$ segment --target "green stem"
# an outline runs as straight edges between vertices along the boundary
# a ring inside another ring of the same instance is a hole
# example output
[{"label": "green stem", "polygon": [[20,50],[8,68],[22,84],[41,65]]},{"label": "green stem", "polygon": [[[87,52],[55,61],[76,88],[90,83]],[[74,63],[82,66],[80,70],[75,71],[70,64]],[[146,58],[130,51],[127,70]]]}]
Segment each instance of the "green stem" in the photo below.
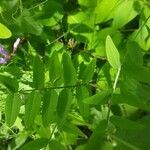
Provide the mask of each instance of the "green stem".
[{"label": "green stem", "polygon": [[[56,86],[48,87],[40,89],[39,90],[43,90],[42,91],[44,90],[53,89],[61,89],[70,88],[74,88],[82,86],[92,85],[93,81],[90,81],[92,82],[78,84],[74,85],[62,86]],[[23,90],[23,89],[18,92],[25,92],[38,90],[39,89],[35,89]]]},{"label": "green stem", "polygon": [[46,0],[42,2],[28,9],[29,10],[35,9],[35,8],[39,7],[48,2],[48,0]]},{"label": "green stem", "polygon": [[1,121],[0,122],[1,124],[5,126],[8,130],[12,132],[14,136],[18,135],[8,126]]},{"label": "green stem", "polygon": [[121,67],[120,67],[117,72],[113,86],[113,91],[114,93],[118,82],[121,69]]},{"label": "green stem", "polygon": [[24,12],[23,11],[23,7],[22,0],[19,1],[20,5],[19,7],[20,9],[20,13]]},{"label": "green stem", "polygon": [[108,124],[109,122],[110,115],[111,109],[111,100],[114,93],[116,89],[119,78],[121,69],[121,67],[119,67],[117,72],[113,86],[113,91],[111,97],[108,101],[108,107],[107,120]]}]

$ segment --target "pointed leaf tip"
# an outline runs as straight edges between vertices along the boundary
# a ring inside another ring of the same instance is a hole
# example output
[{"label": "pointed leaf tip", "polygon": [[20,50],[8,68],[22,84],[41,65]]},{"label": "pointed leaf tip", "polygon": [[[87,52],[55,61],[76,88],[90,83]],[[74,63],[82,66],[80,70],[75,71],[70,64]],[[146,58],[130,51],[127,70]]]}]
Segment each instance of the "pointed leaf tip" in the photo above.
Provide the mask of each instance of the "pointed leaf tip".
[{"label": "pointed leaf tip", "polygon": [[119,69],[121,66],[120,60],[120,56],[118,51],[112,40],[110,36],[108,35],[106,38],[106,53],[108,61],[113,68],[115,69]]}]

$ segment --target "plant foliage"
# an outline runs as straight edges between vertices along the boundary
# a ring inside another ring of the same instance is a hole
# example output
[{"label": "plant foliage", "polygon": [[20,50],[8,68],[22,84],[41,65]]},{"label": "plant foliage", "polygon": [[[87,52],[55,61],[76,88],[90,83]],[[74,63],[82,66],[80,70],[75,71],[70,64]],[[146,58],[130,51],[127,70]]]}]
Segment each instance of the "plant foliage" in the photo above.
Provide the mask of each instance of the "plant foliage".
[{"label": "plant foliage", "polygon": [[150,4],[148,0],[65,0],[29,0],[1,0],[0,4],[0,102],[0,150],[95,150],[149,150],[150,144],[150,61]]}]

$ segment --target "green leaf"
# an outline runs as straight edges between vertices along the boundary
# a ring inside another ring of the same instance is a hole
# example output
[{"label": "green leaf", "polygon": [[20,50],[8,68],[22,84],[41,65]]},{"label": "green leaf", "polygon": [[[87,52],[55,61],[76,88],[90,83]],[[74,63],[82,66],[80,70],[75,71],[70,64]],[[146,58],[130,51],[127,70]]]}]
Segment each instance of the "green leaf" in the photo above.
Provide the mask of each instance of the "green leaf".
[{"label": "green leaf", "polygon": [[94,73],[96,62],[96,61],[97,60],[93,59],[84,70],[81,75],[81,79],[85,82],[89,82],[92,78]]},{"label": "green leaf", "polygon": [[25,33],[29,33],[37,35],[40,35],[42,32],[42,26],[32,17],[33,15],[26,9],[24,9],[16,23],[17,23],[16,27],[18,25],[21,31]]},{"label": "green leaf", "polygon": [[95,14],[95,24],[97,24],[107,21],[111,17],[113,9],[115,9],[118,4],[119,0],[102,0],[97,3],[97,7],[96,7],[94,12]]},{"label": "green leaf", "polygon": [[[87,29],[91,29],[89,30],[93,29],[94,25],[94,24],[95,19],[92,17],[96,15],[90,12],[92,12],[92,11],[93,10],[89,11],[85,11],[83,12],[81,11],[77,13],[73,14],[69,14],[68,19],[69,28],[72,30],[70,27],[70,24],[74,29],[76,28],[78,32],[82,31],[80,32],[82,33],[83,30],[86,35],[85,30],[83,27],[87,27],[86,28],[87,34],[89,31]],[[79,36],[84,35],[82,34],[80,34]],[[81,25],[81,30],[80,28],[80,23]],[[87,37],[89,35],[88,33]]]},{"label": "green leaf", "polygon": [[64,85],[66,86],[71,85],[75,85],[77,81],[77,76],[76,71],[71,60],[70,56],[65,52],[63,55],[62,60],[63,65],[64,79]]},{"label": "green leaf", "polygon": [[12,35],[11,31],[4,25],[1,23],[0,24],[0,39],[6,39],[11,37]]},{"label": "green leaf", "polygon": [[49,77],[52,84],[57,86],[62,84],[62,80],[63,76],[62,78],[63,75],[62,66],[59,60],[58,55],[56,51],[55,50],[50,58],[49,69]]},{"label": "green leaf", "polygon": [[8,126],[12,126],[14,123],[19,113],[21,104],[21,100],[18,94],[17,93],[11,94],[13,93],[9,94],[7,98],[6,97],[5,111],[6,123]]},{"label": "green leaf", "polygon": [[102,91],[90,97],[84,99],[83,102],[88,104],[92,104],[96,105],[103,104],[107,103],[112,93],[112,90],[105,90],[107,91]]},{"label": "green leaf", "polygon": [[28,40],[28,50],[30,55],[32,56],[36,56],[36,51],[30,43]]},{"label": "green leaf", "polygon": [[127,130],[141,130],[145,128],[144,125],[143,125],[140,123],[133,121],[127,119],[122,117],[116,116],[112,116],[110,119],[111,122],[116,126],[122,129]]},{"label": "green leaf", "polygon": [[43,89],[44,87],[44,76],[45,78],[44,71],[44,65],[42,61],[38,55],[37,54],[34,58],[33,71],[33,82],[34,88],[39,89]]},{"label": "green leaf", "polygon": [[49,149],[52,150],[66,150],[66,148],[59,142],[55,140],[51,140],[49,144]]},{"label": "green leaf", "polygon": [[[118,129],[117,133],[116,134],[117,137],[127,142],[128,143],[130,143],[130,145],[134,145],[134,147],[137,147],[136,150],[147,150],[149,149],[150,129],[149,131],[150,126],[150,122],[149,115],[147,115],[139,119],[138,117],[138,122],[144,125],[146,127],[142,130],[130,130]],[[121,144],[123,145],[119,145],[122,143],[119,144],[119,141],[118,144],[118,149],[120,148],[121,150],[126,148],[126,149],[130,149],[127,147],[124,148],[123,143]]]},{"label": "green leaf", "polygon": [[146,38],[145,37],[145,42],[147,42],[149,40],[150,36],[150,27],[147,25],[144,26],[146,27],[148,34]]},{"label": "green leaf", "polygon": [[78,0],[79,5],[84,6],[90,8],[88,7],[93,7],[97,5],[97,0],[92,1],[90,0]]},{"label": "green leaf", "polygon": [[41,99],[41,95],[38,91],[34,91],[30,93],[25,103],[25,114],[24,121],[25,119],[25,124],[27,128],[31,128],[34,122],[35,117],[37,116],[40,111]]},{"label": "green leaf", "polygon": [[[149,44],[150,46],[150,40],[149,38],[147,42],[146,39],[149,33],[148,32],[146,26],[144,26],[144,22],[142,27],[141,25],[139,29],[134,31],[129,38],[129,39],[134,41],[138,43],[138,44],[143,50],[148,51],[150,47]],[[149,23],[150,25],[149,21],[146,23]],[[144,18],[143,19],[146,21]]]},{"label": "green leaf", "polygon": [[67,122],[64,124],[63,131],[68,133],[71,134],[75,135],[76,136],[84,136],[83,132],[75,125],[69,122]]},{"label": "green leaf", "polygon": [[[40,14],[39,18],[44,19],[53,18],[53,16],[56,20],[57,21],[63,17],[63,4],[64,3],[60,2],[54,0],[50,0],[52,1],[49,1],[46,3],[45,4],[42,8],[41,11],[42,9],[41,16]],[[53,8],[54,9],[49,9],[49,8]]]},{"label": "green leaf", "polygon": [[40,139],[37,139],[26,144],[22,147],[21,148],[20,150],[39,150],[43,148],[45,148],[48,143],[48,139],[42,138],[38,138]]},{"label": "green leaf", "polygon": [[51,91],[46,91],[44,97],[43,104],[43,108],[42,108],[43,110],[42,117],[44,125],[47,126],[48,126],[50,122],[51,124],[56,118],[55,119],[56,115],[56,111],[58,96],[56,91],[54,90],[49,90]]},{"label": "green leaf", "polygon": [[131,77],[141,82],[148,83],[149,85],[150,81],[150,69],[142,66],[139,66],[131,61],[132,60],[127,59],[127,62],[123,65],[122,70],[123,74],[128,77]]},{"label": "green leaf", "polygon": [[72,100],[72,94],[70,89],[65,89],[61,91],[59,95],[58,101],[57,108],[58,122],[60,123],[60,127],[62,124],[65,120],[70,109],[71,104]]},{"label": "green leaf", "polygon": [[87,145],[86,144],[85,150],[93,150],[91,149],[98,150],[102,150],[105,144],[106,144],[105,141],[104,137],[107,126],[107,121],[105,120],[103,120],[97,125],[96,130],[95,128],[91,136],[90,137],[90,138]]},{"label": "green leaf", "polygon": [[127,60],[129,58],[133,63],[139,66],[142,66],[143,64],[143,57],[142,50],[136,42],[132,41],[128,41],[127,46],[128,55],[126,56],[128,57]]},{"label": "green leaf", "polygon": [[[10,148],[15,150],[20,148],[25,142],[30,135],[29,132],[25,132],[27,131],[23,132],[20,132],[10,144]],[[18,126],[17,125],[17,127],[18,127]]]},{"label": "green leaf", "polygon": [[[131,95],[132,95],[133,100],[131,101],[141,105],[143,102],[143,106],[145,102],[145,106],[147,104],[150,99],[150,91],[149,93],[150,87],[146,87],[142,84],[140,83],[136,80],[131,78],[131,80],[129,77],[125,79],[120,82],[120,90],[121,94],[125,96],[125,97]],[[129,100],[131,100],[130,98]],[[137,101],[134,101],[135,100]]]},{"label": "green leaf", "polygon": [[121,66],[120,60],[120,56],[118,51],[112,40],[110,36],[108,35],[106,38],[106,53],[108,61],[113,68],[115,69],[119,69]]},{"label": "green leaf", "polygon": [[[57,25],[60,20],[61,22],[61,20],[63,16],[63,3],[53,0],[46,2],[43,6],[41,10],[41,16],[40,14],[38,22],[40,22],[43,24],[41,25],[48,26],[53,26]],[[49,8],[53,8],[54,9],[49,9]]]},{"label": "green leaf", "polygon": [[[134,8],[135,6],[134,5],[135,1],[124,1],[114,10],[115,12],[114,11],[113,27],[116,28],[120,28],[126,24],[138,15],[138,13]],[[139,11],[140,13],[140,10]]]},{"label": "green leaf", "polygon": [[12,92],[17,92],[19,87],[18,82],[16,79],[16,78],[6,75],[0,75],[0,82],[7,88]]},{"label": "green leaf", "polygon": [[88,88],[84,86],[79,86],[81,87],[77,87],[76,90],[76,96],[79,108],[79,110],[83,118],[88,118],[90,114],[90,109],[89,104],[84,103],[83,100],[84,99],[88,97],[89,97],[89,93]]},{"label": "green leaf", "polygon": [[124,103],[138,108],[146,111],[150,111],[150,108],[149,101],[147,98],[145,101],[141,101],[141,99],[137,96],[127,93],[125,94],[127,95],[121,94],[113,94],[112,101],[111,101],[113,105],[117,104],[121,104]]},{"label": "green leaf", "polygon": [[[72,30],[72,31],[76,33],[81,33],[79,34],[83,33],[88,34],[86,33],[91,33],[93,31],[92,28],[91,29],[88,25],[81,23],[80,22],[80,27],[78,23],[73,23],[75,24],[70,24],[70,26],[69,26]],[[79,27],[78,28],[78,26],[79,26]],[[76,27],[76,28],[75,29],[75,27]]]}]

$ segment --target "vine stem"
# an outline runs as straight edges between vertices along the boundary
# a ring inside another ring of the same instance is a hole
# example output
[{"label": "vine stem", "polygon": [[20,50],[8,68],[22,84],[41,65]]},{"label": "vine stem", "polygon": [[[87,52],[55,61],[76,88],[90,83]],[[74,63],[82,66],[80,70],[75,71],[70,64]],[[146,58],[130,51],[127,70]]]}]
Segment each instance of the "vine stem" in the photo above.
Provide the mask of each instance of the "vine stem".
[{"label": "vine stem", "polygon": [[22,0],[19,1],[20,5],[19,7],[20,9],[21,14],[23,11],[23,7]]},{"label": "vine stem", "polygon": [[117,72],[113,86],[113,93],[114,93],[118,82],[121,69],[121,67],[119,67]]},{"label": "vine stem", "polygon": [[39,7],[48,2],[48,0],[44,0],[46,1],[43,1],[40,3],[28,9],[29,10],[35,9],[35,8]]},{"label": "vine stem", "polygon": [[[42,90],[55,89],[62,89],[69,88],[73,88],[81,86],[85,86],[89,85],[94,86],[91,84],[95,81],[90,81],[92,82],[78,84],[65,86],[56,86],[48,87],[40,89],[38,90]],[[27,91],[25,92],[30,91],[34,91],[38,89],[33,89],[35,88],[26,90],[21,89],[19,92],[22,92]]]},{"label": "vine stem", "polygon": [[11,128],[1,121],[0,122],[1,124],[5,126],[8,130],[12,132],[15,137],[17,135]]},{"label": "vine stem", "polygon": [[114,93],[116,89],[119,78],[121,69],[121,67],[119,67],[117,72],[113,86],[113,91],[111,95],[111,97],[108,101],[108,109],[107,118],[107,122],[109,122],[110,114],[111,110],[110,106],[111,108],[111,100]]}]

